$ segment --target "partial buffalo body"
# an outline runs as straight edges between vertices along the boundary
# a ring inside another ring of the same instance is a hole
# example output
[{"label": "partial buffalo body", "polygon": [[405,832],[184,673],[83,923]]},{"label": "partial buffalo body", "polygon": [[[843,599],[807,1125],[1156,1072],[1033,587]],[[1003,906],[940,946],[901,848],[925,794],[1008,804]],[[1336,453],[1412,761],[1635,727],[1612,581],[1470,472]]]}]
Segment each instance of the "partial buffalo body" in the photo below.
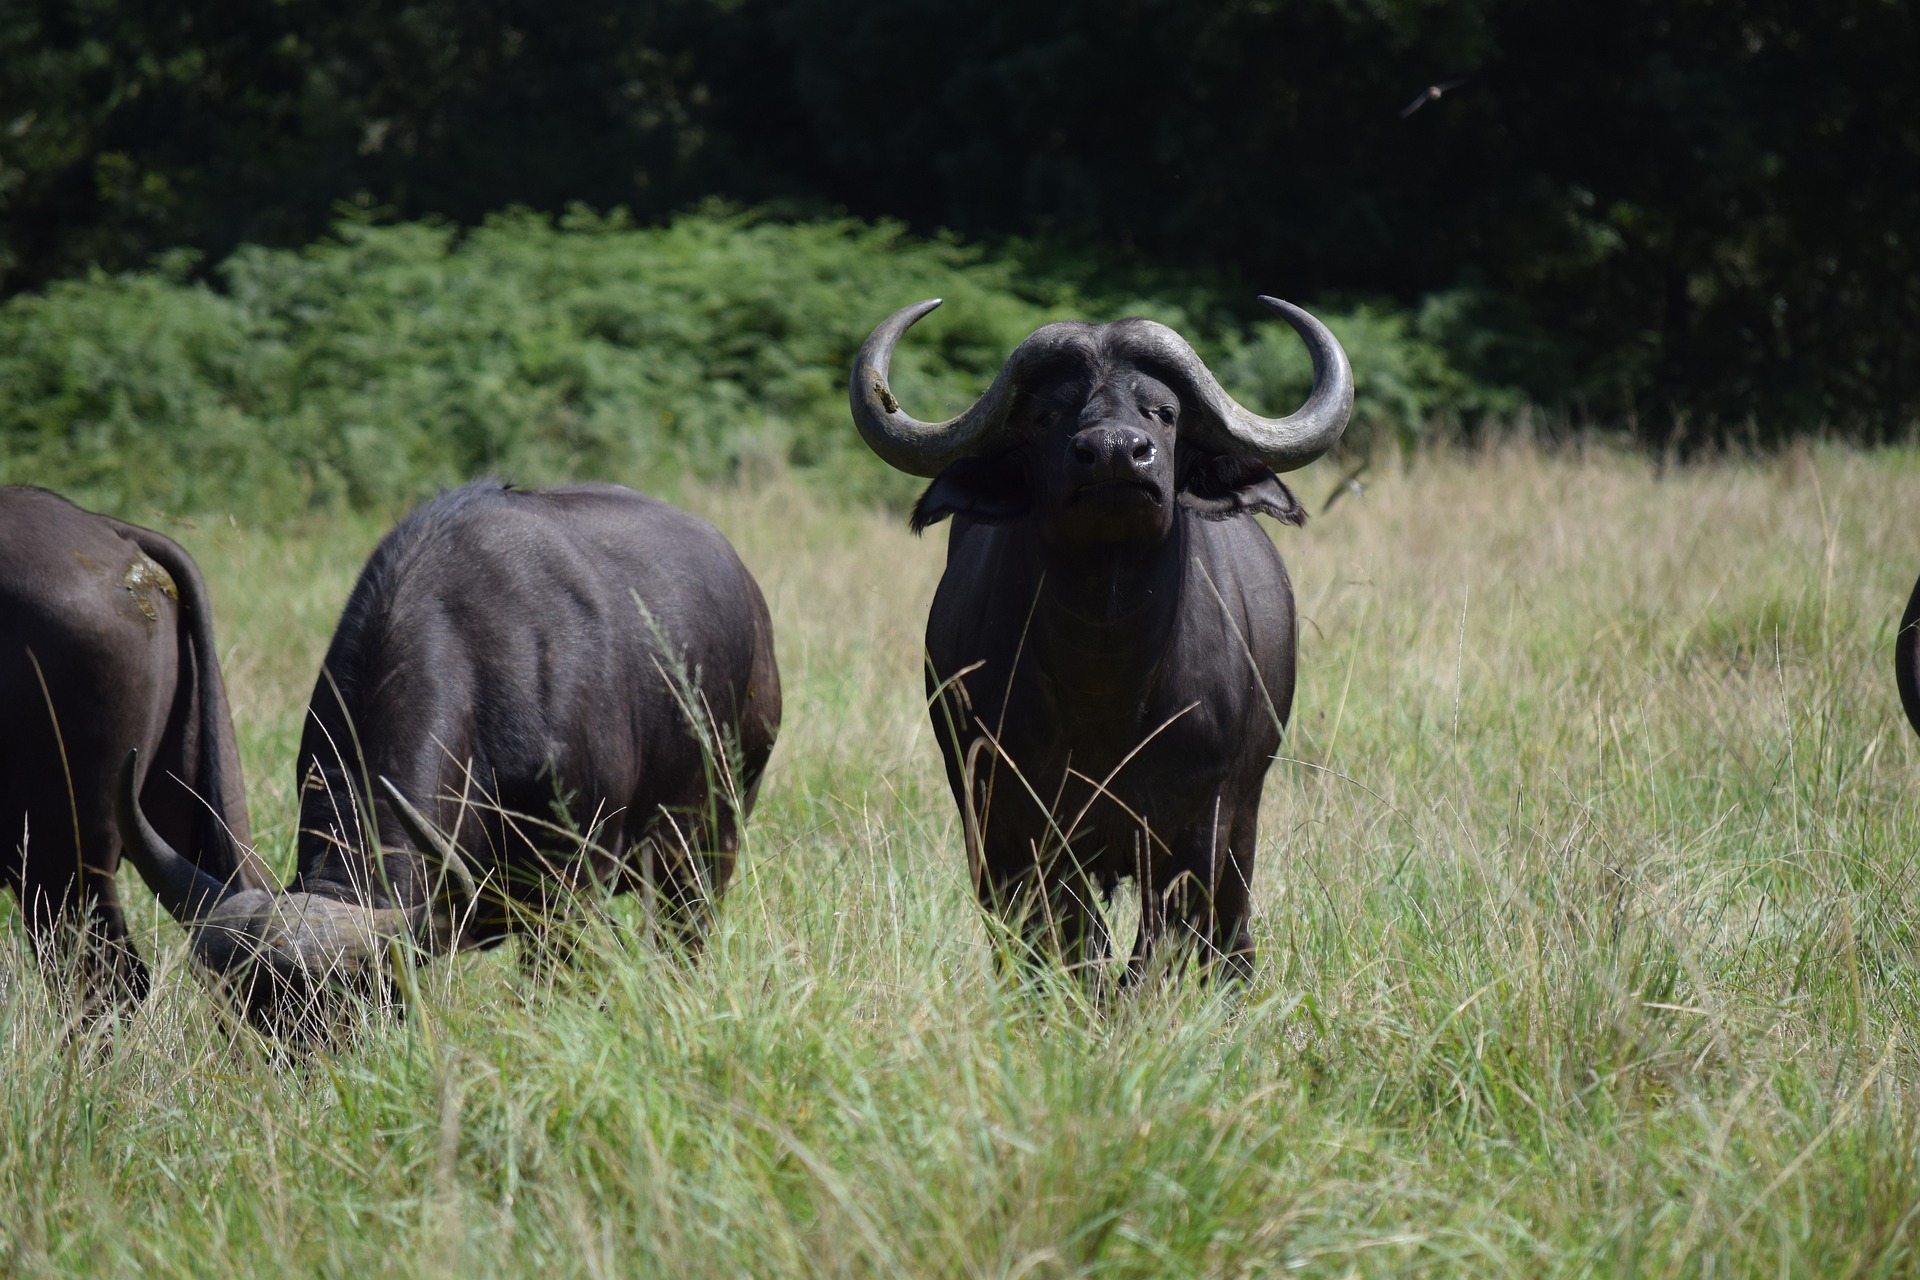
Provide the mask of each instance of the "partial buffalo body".
[{"label": "partial buffalo body", "polygon": [[133,780],[158,832],[199,855],[199,870],[221,883],[250,884],[263,872],[247,850],[249,831],[240,768],[217,658],[205,585],[191,557],[173,541],[150,530],[87,511],[41,488],[0,487],[0,855],[38,957],[51,972],[76,962],[83,1003],[140,1001],[148,986],[148,970],[129,942],[114,879],[122,851],[114,819],[114,779],[129,749],[141,751],[143,767]]},{"label": "partial buffalo body", "polygon": [[698,940],[713,897],[724,888],[780,722],[781,696],[767,608],[753,578],[709,523],[617,485],[588,485],[527,493],[484,482],[444,495],[415,511],[380,543],[353,589],[315,688],[297,761],[302,796],[297,873],[285,892],[222,893],[162,841],[129,838],[131,855],[163,900],[192,929],[196,954],[262,1026],[304,1034],[326,1031],[331,989],[380,983],[389,942],[403,937],[430,952],[490,945],[543,914],[557,890],[651,888],[650,908],[687,944]]},{"label": "partial buffalo body", "polygon": [[1305,465],[1336,441],[1351,410],[1352,376],[1336,340],[1304,311],[1269,300],[1309,343],[1316,385],[1308,404],[1288,419],[1264,420],[1234,404],[1179,335],[1151,321],[1049,325],[1025,340],[979,403],[947,423],[919,423],[903,413],[886,384],[891,352],[906,328],[938,302],[901,310],[870,337],[855,363],[852,412],[869,445],[899,469],[934,478],[913,513],[915,529],[953,517],[946,568],[931,609],[926,636],[931,716],[962,817],[979,898],[1023,930],[1030,943],[1078,964],[1103,959],[1110,945],[1097,898],[1130,877],[1142,886],[1142,917],[1131,970],[1137,975],[1169,925],[1234,977],[1249,973],[1254,959],[1248,916],[1261,788],[1290,709],[1295,679],[1296,619],[1287,572],[1255,513],[1298,524],[1305,514],[1274,473]]},{"label": "partial buffalo body", "polygon": [[1916,732],[1920,734],[1920,582],[1917,582],[1900,622],[1895,651],[1896,683],[1906,715]]}]

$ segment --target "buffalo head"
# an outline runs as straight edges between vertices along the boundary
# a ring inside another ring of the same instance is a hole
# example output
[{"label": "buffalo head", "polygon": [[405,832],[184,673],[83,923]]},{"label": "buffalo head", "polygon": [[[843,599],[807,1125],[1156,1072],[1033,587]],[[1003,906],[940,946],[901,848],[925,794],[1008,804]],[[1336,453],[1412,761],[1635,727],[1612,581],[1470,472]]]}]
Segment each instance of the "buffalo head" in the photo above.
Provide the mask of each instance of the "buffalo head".
[{"label": "buffalo head", "polygon": [[1174,331],[1151,320],[1127,319],[1103,326],[1063,321],[1040,328],[1015,350],[988,391],[968,410],[943,423],[921,423],[902,411],[887,382],[892,351],[907,328],[940,304],[934,299],[901,310],[877,327],[856,358],[850,399],[855,423],[874,452],[902,471],[935,478],[913,513],[916,530],[953,514],[992,524],[1040,511],[1045,539],[1058,551],[1159,543],[1172,528],[1176,503],[1209,520],[1254,511],[1297,524],[1302,510],[1274,475],[1312,462],[1338,439],[1352,410],[1353,379],[1346,357],[1331,333],[1308,313],[1274,298],[1262,298],[1306,339],[1314,365],[1314,388],[1305,406],[1287,418],[1266,419],[1244,409],[1225,392],[1190,346]]},{"label": "buffalo head", "polygon": [[117,816],[129,857],[165,908],[189,931],[194,961],[225,993],[236,1010],[261,1029],[294,1039],[329,1039],[347,1008],[335,997],[345,992],[382,1002],[390,1000],[395,948],[441,949],[477,890],[460,856],[384,778],[379,780],[383,796],[421,849],[444,869],[446,892],[439,904],[422,903],[407,909],[371,905],[375,887],[367,886],[367,902],[323,894],[222,883],[170,846],[154,829],[139,805],[137,750],[125,760],[116,794]]}]

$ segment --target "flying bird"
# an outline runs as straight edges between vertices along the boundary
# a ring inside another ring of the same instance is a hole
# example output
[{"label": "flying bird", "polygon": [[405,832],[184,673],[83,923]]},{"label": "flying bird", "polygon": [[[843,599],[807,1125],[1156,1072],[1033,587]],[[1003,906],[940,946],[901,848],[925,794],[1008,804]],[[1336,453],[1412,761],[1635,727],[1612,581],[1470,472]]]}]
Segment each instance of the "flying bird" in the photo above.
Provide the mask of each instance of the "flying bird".
[{"label": "flying bird", "polygon": [[1321,514],[1324,515],[1341,497],[1350,492],[1356,496],[1364,495],[1365,487],[1359,480],[1360,475],[1368,469],[1371,461],[1363,461],[1340,480],[1329,494],[1323,505]]},{"label": "flying bird", "polygon": [[1399,114],[1402,119],[1407,118],[1431,101],[1436,101],[1446,93],[1465,84],[1468,78],[1463,77],[1448,82],[1430,85],[1402,109]]}]

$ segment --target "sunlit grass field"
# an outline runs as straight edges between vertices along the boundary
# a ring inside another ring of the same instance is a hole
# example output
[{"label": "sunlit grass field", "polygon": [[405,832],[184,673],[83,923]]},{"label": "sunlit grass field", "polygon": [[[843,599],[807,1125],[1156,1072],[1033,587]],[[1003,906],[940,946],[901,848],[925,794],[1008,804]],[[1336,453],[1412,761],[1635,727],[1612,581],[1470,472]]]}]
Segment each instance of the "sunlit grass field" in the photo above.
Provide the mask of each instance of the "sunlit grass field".
[{"label": "sunlit grass field", "polygon": [[[1304,615],[1299,697],[1265,801],[1256,892],[1257,977],[1245,991],[1163,983],[1115,996],[997,976],[921,700],[921,629],[946,537],[912,538],[897,515],[828,504],[795,481],[675,493],[732,536],[772,603],[787,694],[785,727],[709,952],[693,966],[624,945],[617,926],[557,981],[524,977],[510,949],[428,964],[405,1021],[378,1019],[338,1053],[287,1057],[222,1024],[183,959],[180,933],[129,875],[146,948],[163,959],[155,998],[107,1041],[65,1033],[6,908],[0,908],[0,1270],[36,1273],[423,1275],[1911,1275],[1920,1225],[1920,745],[1901,715],[1890,666],[1895,625],[1920,563],[1920,455],[1823,449],[1665,470],[1624,454],[1511,447],[1386,464],[1305,530],[1276,530]],[[383,524],[368,518],[276,530],[127,511],[178,536],[209,576],[261,848],[288,866],[298,723],[335,615]],[[1315,513],[1340,472],[1323,463],[1293,479]]]}]

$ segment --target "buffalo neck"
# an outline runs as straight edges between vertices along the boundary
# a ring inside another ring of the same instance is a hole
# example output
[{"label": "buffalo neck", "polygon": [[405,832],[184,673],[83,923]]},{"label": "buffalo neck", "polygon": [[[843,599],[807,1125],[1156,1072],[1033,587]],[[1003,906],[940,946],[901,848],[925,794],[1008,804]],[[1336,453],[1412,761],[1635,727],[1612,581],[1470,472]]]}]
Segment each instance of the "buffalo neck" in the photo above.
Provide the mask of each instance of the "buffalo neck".
[{"label": "buffalo neck", "polygon": [[1180,610],[1187,542],[1186,522],[1176,519],[1167,537],[1155,544],[1065,551],[1053,548],[1042,554],[1033,625],[1034,655],[1042,671],[1070,697],[1069,703],[1137,716],[1140,696],[1155,678]]}]

